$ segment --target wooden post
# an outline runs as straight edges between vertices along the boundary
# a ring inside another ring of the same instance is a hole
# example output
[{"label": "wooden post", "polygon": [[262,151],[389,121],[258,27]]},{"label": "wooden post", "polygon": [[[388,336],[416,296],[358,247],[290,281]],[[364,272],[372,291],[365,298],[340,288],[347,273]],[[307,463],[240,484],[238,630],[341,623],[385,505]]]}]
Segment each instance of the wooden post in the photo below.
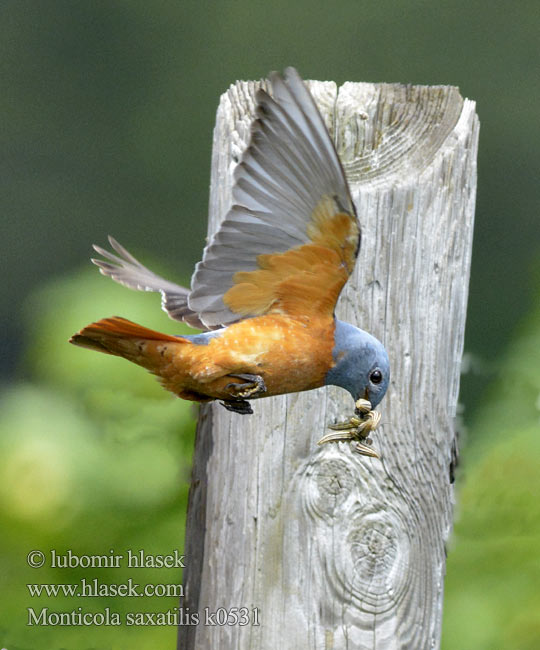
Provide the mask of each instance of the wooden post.
[{"label": "wooden post", "polygon": [[[451,476],[456,453],[454,429],[465,321],[475,201],[478,122],[473,101],[463,100],[456,88],[357,83],[346,83],[338,90],[333,82],[310,82],[310,88],[335,139],[356,203],[364,237],[356,270],[338,304],[338,316],[373,333],[387,345],[393,375],[387,397],[381,402],[382,424],[372,437],[382,461],[354,454],[348,444],[315,445],[329,423],[352,414],[352,398],[338,387],[254,401],[254,416],[239,416],[216,404],[202,409],[197,436],[187,525],[184,612],[199,612],[199,625],[180,626],[179,648],[184,649],[390,649],[419,650],[439,648],[445,566],[445,543],[451,531],[453,503]],[[214,137],[209,233],[215,232],[231,198],[231,173],[248,140],[256,82],[234,84],[221,99]],[[208,625],[207,613],[244,607],[248,609],[249,625]]]}]

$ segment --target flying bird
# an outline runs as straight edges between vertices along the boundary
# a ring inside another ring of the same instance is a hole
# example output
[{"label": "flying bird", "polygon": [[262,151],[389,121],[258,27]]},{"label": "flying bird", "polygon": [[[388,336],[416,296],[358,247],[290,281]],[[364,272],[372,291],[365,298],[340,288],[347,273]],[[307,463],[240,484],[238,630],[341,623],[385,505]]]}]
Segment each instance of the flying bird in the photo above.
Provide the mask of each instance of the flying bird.
[{"label": "flying bird", "polygon": [[156,374],[163,387],[184,399],[200,402],[219,400],[226,408],[240,414],[253,413],[249,400],[334,385],[347,389],[356,403],[355,415],[346,422],[331,427],[336,431],[319,441],[356,440],[358,453],[377,457],[366,435],[377,426],[380,415],[372,409],[381,401],[388,387],[390,370],[387,352],[381,342],[370,334],[334,317],[336,302],[355,265],[361,239],[360,226],[339,156],[310,92],[294,68],[287,68],[283,74],[270,74],[271,94],[260,88],[256,93],[256,113],[248,146],[234,172],[232,204],[219,229],[204,250],[202,260],[196,266],[189,289],[174,284],[148,270],[111,236],[109,241],[114,253],[94,245],[102,259],[92,259],[103,274],[130,288],[161,293],[163,308],[171,318],[205,331],[199,334],[178,336],[156,332],[118,316],[102,319],[85,327],[69,340],[75,345],[122,357]]}]

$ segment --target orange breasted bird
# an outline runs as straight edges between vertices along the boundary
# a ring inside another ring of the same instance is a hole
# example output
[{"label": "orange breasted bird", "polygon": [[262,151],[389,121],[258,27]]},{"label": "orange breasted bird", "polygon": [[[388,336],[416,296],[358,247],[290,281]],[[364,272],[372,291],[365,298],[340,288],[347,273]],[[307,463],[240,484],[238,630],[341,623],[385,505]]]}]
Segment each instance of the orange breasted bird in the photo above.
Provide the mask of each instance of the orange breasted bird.
[{"label": "orange breasted bird", "polygon": [[218,400],[228,409],[240,414],[252,413],[250,399],[308,390],[331,384],[347,389],[356,403],[356,415],[320,441],[357,440],[359,453],[376,456],[365,440],[381,416],[371,409],[384,397],[389,381],[389,361],[384,345],[368,333],[335,317],[334,310],[338,297],[354,267],[361,240],[360,227],[341,162],[315,102],[295,69],[289,67],[283,75],[271,73],[271,95],[261,88],[256,94],[256,114],[248,146],[234,172],[233,202],[220,227],[204,250],[202,261],[196,265],[189,290],[152,273],[111,237],[108,238],[115,253],[93,246],[103,259],[92,259],[102,273],[130,288],[161,293],[163,309],[173,318],[205,331],[199,334],[177,336],[156,332],[117,316],[91,323],[70,339],[73,344],[124,358],[154,373],[165,388],[184,399],[202,402]]}]

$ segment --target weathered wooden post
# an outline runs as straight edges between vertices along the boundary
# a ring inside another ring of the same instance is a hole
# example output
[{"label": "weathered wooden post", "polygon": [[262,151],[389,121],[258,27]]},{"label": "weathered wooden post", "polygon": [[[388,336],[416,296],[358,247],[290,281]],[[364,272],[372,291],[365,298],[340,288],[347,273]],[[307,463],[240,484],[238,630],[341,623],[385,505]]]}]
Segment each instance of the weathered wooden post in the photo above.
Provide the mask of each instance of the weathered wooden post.
[{"label": "weathered wooden post", "polygon": [[[392,365],[392,380],[387,396],[380,405],[382,424],[373,436],[381,461],[353,454],[347,443],[315,446],[328,424],[353,412],[350,396],[337,387],[254,402],[254,416],[231,415],[218,405],[202,408],[198,429],[187,525],[184,611],[200,613],[200,624],[180,627],[180,649],[388,649],[421,650],[439,647],[445,566],[445,543],[452,525],[453,492],[450,477],[455,451],[454,428],[465,320],[475,200],[478,123],[473,102],[461,98],[457,88],[347,83],[338,90],[333,82],[310,82],[310,88],[334,137],[345,168],[364,234],[357,269],[339,302],[338,316],[369,331],[385,343]],[[232,170],[248,140],[256,83],[237,83],[222,97],[215,128],[209,230],[213,234],[230,201]],[[246,607],[249,625],[207,625],[206,613]]]}]

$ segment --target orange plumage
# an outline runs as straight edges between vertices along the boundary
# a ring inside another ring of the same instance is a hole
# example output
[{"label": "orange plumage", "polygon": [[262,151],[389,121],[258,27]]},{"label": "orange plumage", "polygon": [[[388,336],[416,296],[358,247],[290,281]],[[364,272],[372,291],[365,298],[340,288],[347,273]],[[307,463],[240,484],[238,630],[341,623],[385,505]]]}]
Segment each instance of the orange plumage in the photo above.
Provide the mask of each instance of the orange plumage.
[{"label": "orange plumage", "polygon": [[[122,357],[145,368],[158,377],[161,384],[168,390],[185,399],[202,402],[214,399],[229,400],[231,395],[228,385],[243,382],[234,375],[248,374],[261,376],[266,387],[265,396],[301,391],[322,386],[329,367],[332,363],[333,330],[334,324],[331,318],[323,324],[276,314],[240,321],[226,328],[221,336],[212,337],[206,345],[194,343],[188,338],[172,336],[153,331],[119,317],[103,319],[84,328],[70,339],[70,343]],[[317,355],[312,354],[316,347]]]}]

